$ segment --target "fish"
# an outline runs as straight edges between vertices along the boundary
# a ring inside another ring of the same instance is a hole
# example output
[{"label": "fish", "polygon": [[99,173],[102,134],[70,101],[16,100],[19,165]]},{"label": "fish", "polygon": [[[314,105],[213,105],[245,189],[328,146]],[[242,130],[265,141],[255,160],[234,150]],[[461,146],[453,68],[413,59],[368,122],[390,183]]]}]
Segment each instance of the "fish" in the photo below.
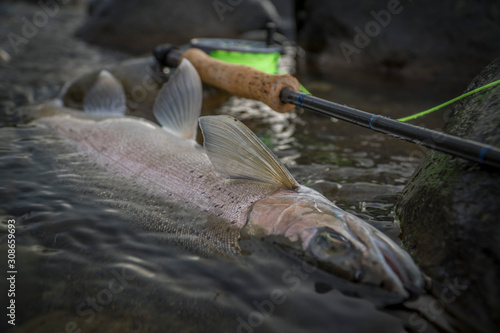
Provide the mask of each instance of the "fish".
[{"label": "fish", "polygon": [[[240,236],[278,239],[283,245],[290,246],[314,262],[325,271],[348,280],[374,286],[405,297],[421,292],[424,282],[423,275],[409,254],[383,233],[358,217],[341,209],[317,191],[300,184],[272,152],[254,133],[238,120],[226,115],[200,116],[203,99],[202,84],[197,71],[189,61],[184,59],[171,77],[158,92],[153,109],[158,124],[142,118],[126,116],[126,97],[119,81],[105,70],[99,74],[94,85],[85,96],[83,106],[85,113],[59,106],[59,111],[54,111],[56,104],[41,109],[36,124],[46,127],[61,137],[70,140],[77,150],[85,153],[88,159],[112,173],[126,177],[145,190],[167,200],[174,197],[191,204],[210,215],[217,217],[221,228],[231,227],[240,230]],[[198,144],[196,139],[199,126],[203,135],[203,145]]]}]

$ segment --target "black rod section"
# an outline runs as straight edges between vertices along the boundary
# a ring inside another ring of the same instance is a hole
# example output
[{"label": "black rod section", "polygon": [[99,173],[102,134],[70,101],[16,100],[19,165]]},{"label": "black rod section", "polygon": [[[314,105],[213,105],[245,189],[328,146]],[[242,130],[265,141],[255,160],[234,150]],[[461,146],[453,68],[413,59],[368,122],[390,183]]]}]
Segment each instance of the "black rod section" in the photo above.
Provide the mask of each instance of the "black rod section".
[{"label": "black rod section", "polygon": [[429,148],[443,152],[482,164],[500,168],[500,149],[495,147],[424,128],[405,123],[389,118],[380,115],[376,115],[343,105],[325,100],[293,90],[290,88],[286,88],[281,91],[280,98],[283,103],[290,103],[319,113],[330,117],[334,117],[354,124]]}]

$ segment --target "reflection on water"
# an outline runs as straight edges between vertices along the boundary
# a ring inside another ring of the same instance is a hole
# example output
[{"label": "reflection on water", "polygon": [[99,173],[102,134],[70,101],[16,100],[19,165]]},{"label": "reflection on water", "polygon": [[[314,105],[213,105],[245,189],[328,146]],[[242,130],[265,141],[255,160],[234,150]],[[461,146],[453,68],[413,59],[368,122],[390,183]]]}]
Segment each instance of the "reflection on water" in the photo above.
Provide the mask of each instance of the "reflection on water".
[{"label": "reflection on water", "polygon": [[[81,330],[85,332],[303,332],[370,332],[439,331],[448,327],[440,316],[428,317],[412,302],[401,303],[400,299],[381,290],[348,282],[318,270],[313,263],[303,262],[291,252],[265,240],[245,239],[238,241],[238,230],[215,236],[209,226],[224,223],[182,202],[164,202],[142,190],[128,180],[113,176],[90,164],[62,140],[31,125],[0,128],[2,182],[0,212],[3,224],[9,217],[17,220],[18,293],[16,299],[18,308],[16,332],[60,332]],[[216,112],[236,115],[258,134],[290,168],[299,181],[322,192],[341,207],[362,217],[397,240],[399,229],[392,212],[395,199],[418,161],[406,155],[408,146],[363,130],[353,137],[350,129],[329,119],[304,113],[277,115],[252,101],[230,100]],[[2,224],[2,253],[5,249],[6,226]],[[432,300],[425,296],[415,304],[428,303]]]}]

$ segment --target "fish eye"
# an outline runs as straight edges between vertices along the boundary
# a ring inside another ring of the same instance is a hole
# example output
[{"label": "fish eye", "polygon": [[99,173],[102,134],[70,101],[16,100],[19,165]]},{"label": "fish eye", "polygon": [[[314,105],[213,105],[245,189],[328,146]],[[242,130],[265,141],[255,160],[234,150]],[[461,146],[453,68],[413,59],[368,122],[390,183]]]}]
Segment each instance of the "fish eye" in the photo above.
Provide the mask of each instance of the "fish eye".
[{"label": "fish eye", "polygon": [[333,256],[340,256],[344,254],[351,248],[351,244],[345,237],[338,233],[330,229],[331,230],[321,230],[315,235],[313,240],[311,249],[317,256],[321,258],[323,256],[331,258]]},{"label": "fish eye", "polygon": [[326,272],[342,277],[352,281],[360,281],[363,277],[363,271],[360,265],[362,254],[349,239],[333,229],[328,227],[323,227],[318,230],[311,240],[308,247],[309,253],[317,262],[319,267]]},{"label": "fish eye", "polygon": [[325,232],[323,236],[330,242],[332,242],[339,245],[345,246],[347,242],[346,238],[343,236],[339,234],[331,232]]}]

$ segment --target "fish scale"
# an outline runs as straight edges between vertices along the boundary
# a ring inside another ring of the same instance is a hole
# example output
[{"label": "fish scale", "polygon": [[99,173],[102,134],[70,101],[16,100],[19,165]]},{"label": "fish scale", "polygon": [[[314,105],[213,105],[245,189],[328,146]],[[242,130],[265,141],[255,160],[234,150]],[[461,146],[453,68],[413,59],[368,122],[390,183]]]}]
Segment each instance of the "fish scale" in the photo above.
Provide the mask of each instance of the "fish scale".
[{"label": "fish scale", "polygon": [[249,209],[252,204],[278,190],[278,186],[250,180],[240,181],[227,181],[218,176],[202,147],[193,142],[182,140],[143,119],[123,118],[113,118],[102,120],[81,119],[67,116],[57,116],[38,120],[55,129],[59,134],[71,140],[78,150],[86,153],[89,160],[113,173],[128,177],[144,187],[147,191],[166,198],[171,194],[194,205],[211,214],[229,221],[241,229],[246,223]]},{"label": "fish scale", "polygon": [[90,159],[91,155],[86,145],[79,145],[83,150],[78,149],[77,135],[73,132],[72,139],[66,135],[53,125],[59,121],[58,116],[51,119],[41,119],[37,121],[35,129],[38,136],[54,138],[54,130],[58,131],[58,136],[66,139],[58,139],[52,144],[45,144],[41,152],[52,160],[51,166],[59,179],[74,193],[73,197],[77,200],[93,201],[95,205],[117,210],[122,213],[123,222],[128,223],[149,234],[153,241],[205,258],[234,259],[234,255],[240,253],[238,242],[240,235],[240,228],[231,226],[223,219],[203,212],[197,207],[173,194],[159,193],[148,190],[146,186],[137,183],[135,179],[115,172],[111,172],[101,165]]}]

